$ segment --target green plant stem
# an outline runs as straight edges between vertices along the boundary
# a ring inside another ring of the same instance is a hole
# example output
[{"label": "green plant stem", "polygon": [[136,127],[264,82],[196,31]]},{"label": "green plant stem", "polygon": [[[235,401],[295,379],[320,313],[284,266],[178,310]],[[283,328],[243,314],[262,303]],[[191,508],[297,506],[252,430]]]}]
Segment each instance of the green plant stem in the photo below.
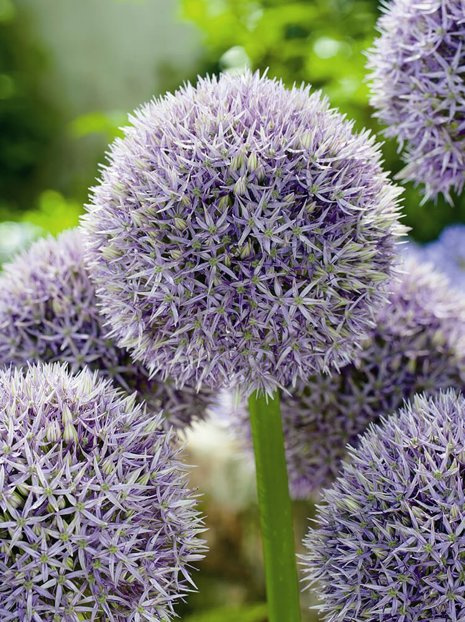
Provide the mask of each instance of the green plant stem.
[{"label": "green plant stem", "polygon": [[292,508],[289,493],[287,470],[285,457],[279,393],[270,398],[256,393],[249,398],[249,409],[255,457],[258,498],[265,567],[269,622],[300,622],[299,592],[294,544],[294,535],[292,517]]}]

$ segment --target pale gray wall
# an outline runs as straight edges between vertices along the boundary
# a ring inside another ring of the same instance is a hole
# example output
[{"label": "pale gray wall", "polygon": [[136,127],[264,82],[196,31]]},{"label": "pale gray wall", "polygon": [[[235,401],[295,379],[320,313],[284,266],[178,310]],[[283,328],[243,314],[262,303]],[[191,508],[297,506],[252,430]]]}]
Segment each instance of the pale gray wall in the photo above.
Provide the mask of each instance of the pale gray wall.
[{"label": "pale gray wall", "polygon": [[179,6],[177,0],[17,0],[18,7],[23,9],[51,59],[47,87],[58,94],[73,114],[96,110],[130,110],[150,97],[161,88],[158,68],[162,64],[174,65],[182,78],[191,75],[200,54],[200,43],[198,34],[194,27],[179,18]]}]

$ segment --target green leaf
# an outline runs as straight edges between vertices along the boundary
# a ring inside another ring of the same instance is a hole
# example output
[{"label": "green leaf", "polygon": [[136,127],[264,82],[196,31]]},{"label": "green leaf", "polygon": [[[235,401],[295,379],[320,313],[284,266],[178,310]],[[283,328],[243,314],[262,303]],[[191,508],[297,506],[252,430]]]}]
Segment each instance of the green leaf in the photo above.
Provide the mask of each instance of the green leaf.
[{"label": "green leaf", "polygon": [[114,138],[123,134],[120,128],[127,123],[127,115],[121,112],[109,112],[96,111],[82,115],[73,120],[70,125],[70,129],[71,133],[74,137],[79,138],[92,134],[104,134],[109,140],[113,140]]},{"label": "green leaf", "polygon": [[250,605],[239,607],[224,607],[218,608],[205,612],[195,614],[184,619],[183,622],[266,622],[267,618],[267,607],[265,603]]},{"label": "green leaf", "polygon": [[78,225],[79,221],[79,217],[82,212],[82,206],[76,201],[68,200],[55,190],[47,190],[40,194],[38,209],[28,211],[24,213],[22,220],[55,235],[61,231]]}]

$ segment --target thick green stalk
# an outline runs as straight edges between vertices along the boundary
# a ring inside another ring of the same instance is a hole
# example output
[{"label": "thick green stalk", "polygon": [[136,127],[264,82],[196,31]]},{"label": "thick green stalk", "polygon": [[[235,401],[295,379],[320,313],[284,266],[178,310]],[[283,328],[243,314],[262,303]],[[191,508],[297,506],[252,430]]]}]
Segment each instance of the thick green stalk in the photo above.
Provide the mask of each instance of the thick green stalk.
[{"label": "thick green stalk", "polygon": [[249,408],[256,466],[258,498],[265,567],[269,622],[300,622],[299,592],[297,575],[291,502],[289,494],[287,470],[285,457],[279,393],[275,393],[272,399],[261,394],[253,394],[249,400]]}]

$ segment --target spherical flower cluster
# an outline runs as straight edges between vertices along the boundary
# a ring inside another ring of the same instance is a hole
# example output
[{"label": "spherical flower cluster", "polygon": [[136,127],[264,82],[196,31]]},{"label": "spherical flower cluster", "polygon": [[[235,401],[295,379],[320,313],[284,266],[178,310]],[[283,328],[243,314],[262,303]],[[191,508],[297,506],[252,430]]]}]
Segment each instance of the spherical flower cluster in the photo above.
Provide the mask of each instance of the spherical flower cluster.
[{"label": "spherical flower cluster", "polygon": [[137,391],[139,397],[147,401],[151,410],[157,412],[162,409],[171,423],[178,427],[186,426],[194,420],[203,417],[209,400],[209,392],[205,391],[198,393],[188,386],[178,391],[169,381],[164,382],[159,379],[149,380],[149,373],[140,365],[133,362],[128,353],[116,346],[107,336],[103,318],[98,309],[94,286],[90,279],[84,259],[84,249],[80,232],[76,229],[62,233],[57,239],[51,238],[37,241],[30,249],[17,257],[12,263],[5,265],[0,278],[0,364],[24,365],[33,361],[54,362],[68,362],[73,371],[87,366],[114,380],[118,385],[129,392]]},{"label": "spherical flower cluster", "polygon": [[318,590],[323,602],[324,619],[330,622],[358,622],[362,620],[373,622],[460,622],[464,619],[465,603],[464,583],[465,571],[464,555],[465,545],[465,398],[450,389],[432,398],[417,397],[397,415],[389,417],[381,426],[372,428],[360,441],[359,449],[350,451],[350,460],[345,463],[341,475],[333,486],[324,493],[324,504],[320,506],[315,528],[310,530],[305,541],[307,551],[303,561],[310,583],[318,582]]},{"label": "spherical flower cluster", "polygon": [[[377,314],[376,325],[356,361],[332,375],[314,375],[288,393],[283,393],[281,405],[291,492],[295,498],[305,498],[327,485],[337,476],[348,443],[355,444],[358,435],[381,416],[399,408],[405,400],[420,392],[431,392],[450,387],[463,387],[465,382],[465,297],[452,293],[446,278],[433,271],[431,265],[419,265],[411,258],[402,265],[403,276],[399,282],[393,282],[389,301]],[[246,403],[237,395],[232,395],[227,402],[224,397],[216,408],[222,414],[229,414],[233,426],[244,439],[248,432]]]},{"label": "spherical flower cluster", "polygon": [[381,169],[379,151],[369,133],[354,134],[352,124],[328,106],[327,100],[303,87],[287,90],[282,83],[255,73],[208,78],[146,105],[135,114],[124,138],[116,141],[84,221],[92,270],[104,311],[120,345],[127,348],[153,371],[172,375],[180,385],[190,381],[216,387],[236,381],[248,392],[259,388],[271,392],[279,385],[287,386],[317,370],[347,362],[372,321],[372,309],[384,298],[384,284],[391,272],[395,237],[402,229],[398,223],[397,190]]},{"label": "spherical flower cluster", "polygon": [[423,246],[417,245],[408,249],[408,253],[418,258],[419,261],[424,261],[431,262],[434,266],[448,277],[451,285],[465,293],[465,225],[461,224],[455,224],[445,228],[437,240]]},{"label": "spherical flower cluster", "polygon": [[190,564],[202,556],[203,542],[198,538],[202,524],[195,509],[195,496],[186,486],[185,468],[179,463],[171,434],[163,432],[161,416],[148,416],[140,406],[134,407],[134,397],[125,397],[107,381],[86,369],[72,377],[64,365],[41,365],[0,371],[0,619],[4,622],[79,622],[83,620],[118,622],[169,621],[174,617],[173,606],[191,587]]},{"label": "spherical flower cluster", "polygon": [[465,180],[465,84],[463,70],[465,59],[465,5],[462,0],[394,0],[385,6],[385,13],[380,19],[378,25],[381,33],[369,55],[369,67],[371,71],[372,93],[371,103],[377,111],[376,116],[387,126],[386,135],[397,139],[401,148],[406,144],[405,160],[407,165],[400,175],[405,179],[425,184],[426,198],[434,197],[441,192],[450,201],[450,190],[462,191]]}]

